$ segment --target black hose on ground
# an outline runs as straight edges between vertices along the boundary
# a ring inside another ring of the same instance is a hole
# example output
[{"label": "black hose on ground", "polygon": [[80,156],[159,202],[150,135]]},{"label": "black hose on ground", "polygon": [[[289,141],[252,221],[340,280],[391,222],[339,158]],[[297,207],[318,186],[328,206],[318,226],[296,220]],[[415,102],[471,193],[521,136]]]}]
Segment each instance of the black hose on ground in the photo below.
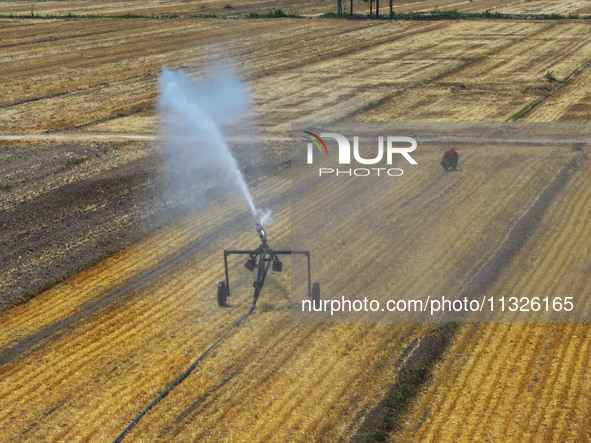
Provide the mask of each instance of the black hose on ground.
[{"label": "black hose on ground", "polygon": [[140,421],[143,416],[161,400],[165,397],[188,376],[205,356],[235,328],[239,326],[241,322],[251,315],[255,308],[258,297],[258,291],[255,291],[253,302],[248,312],[241,317],[220,337],[211,345],[189,366],[187,370],[169,386],[157,397],[141,412],[137,416],[115,439],[112,443],[117,443],[121,441],[130,430]]}]

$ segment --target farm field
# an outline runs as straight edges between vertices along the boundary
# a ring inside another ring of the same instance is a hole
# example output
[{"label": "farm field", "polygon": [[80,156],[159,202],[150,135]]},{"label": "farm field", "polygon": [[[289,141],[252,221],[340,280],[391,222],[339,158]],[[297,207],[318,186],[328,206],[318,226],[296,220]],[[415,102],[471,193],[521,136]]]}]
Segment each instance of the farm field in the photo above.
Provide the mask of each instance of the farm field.
[{"label": "farm field", "polygon": [[[219,65],[234,69],[253,97],[253,120],[243,128],[227,128],[231,145],[260,206],[273,209],[274,223],[267,228],[274,247],[290,247],[289,138],[292,123],[315,121],[505,121],[531,105],[519,118],[531,121],[587,121],[589,110],[591,35],[586,21],[478,21],[388,22],[309,19],[247,20],[1,19],[0,177],[0,286],[0,441],[90,441],[113,439],[127,424],[235,321],[250,308],[253,279],[238,262],[231,265],[236,278],[229,308],[219,308],[215,299],[216,283],[223,278],[223,248],[253,248],[259,244],[244,203],[230,195],[209,201],[197,214],[187,210],[183,197],[164,193],[155,149],[157,80],[161,65],[183,68],[196,77]],[[289,266],[285,273],[270,275],[254,314],[224,340],[183,383],[144,417],[128,436],[130,441],[264,441],[347,440],[364,438],[359,433],[367,416],[379,405],[417,344],[438,327],[427,323],[292,323]],[[575,161],[569,179],[511,265],[488,291],[492,295],[590,292],[588,265],[590,248],[588,228],[589,161],[568,147],[534,148],[513,146],[474,149],[460,153],[468,171],[441,175],[438,150],[428,148],[416,154],[421,168],[404,178],[409,186],[366,190],[392,205],[390,221],[402,238],[420,231],[422,239],[399,245],[425,257],[419,268],[409,260],[396,263],[410,281],[399,289],[426,295],[441,283],[453,294],[461,290],[568,162]],[[403,429],[390,435],[391,441],[480,439],[583,440],[589,437],[588,328],[586,324],[515,324],[461,324],[428,383],[403,416]],[[473,2],[462,4],[494,10],[583,11],[584,2],[560,2],[566,10],[550,10],[558,2]],[[154,4],[138,10],[122,2],[105,2],[103,13],[189,13],[190,3]],[[345,230],[365,214],[355,213],[334,230],[352,238],[350,249],[362,249],[363,239]],[[70,2],[39,2],[36,13],[65,14]],[[315,270],[322,278],[343,265],[341,256]],[[385,262],[352,282],[359,287],[385,269]],[[313,14],[333,7],[310,2],[297,12]],[[96,2],[76,2],[74,13],[94,13]],[[439,243],[442,222],[456,228],[445,243]],[[5,11],[16,13],[31,6],[7,1]],[[365,251],[354,259],[360,262],[387,251]],[[318,189],[294,197],[313,204]],[[351,283],[334,281],[327,288],[335,294]],[[310,240],[320,250],[333,247],[319,236]]]},{"label": "farm field", "polygon": [[[489,325],[475,324],[463,326],[447,356],[437,368],[431,384],[419,397],[405,421],[404,432],[392,436],[392,441],[456,440],[496,440],[501,436],[508,440],[549,441],[585,441],[590,438],[589,419],[591,386],[588,377],[590,330],[587,324],[498,323]],[[588,238],[589,234],[590,206],[586,203],[590,190],[588,179],[590,168],[587,162],[569,184],[533,237],[516,259],[511,271],[505,272],[489,292],[493,296],[499,295],[525,297],[564,296],[568,294],[589,294],[591,287]]]},{"label": "farm field", "polygon": [[[236,215],[236,201],[216,207],[166,229],[24,304],[7,312],[2,319],[3,399],[8,402],[3,411],[7,419],[6,438],[103,439],[114,437],[154,396],[190,363],[198,349],[205,349],[233,320],[246,311],[250,301],[250,275],[240,272],[241,262],[230,271],[239,276],[232,292],[240,295],[228,310],[217,307],[214,287],[223,274],[220,252],[231,238],[242,249],[255,239],[244,215]],[[377,403],[381,392],[396,373],[396,364],[409,342],[435,326],[419,324],[303,324],[290,322],[289,284],[284,274],[263,291],[257,313],[227,339],[204,365],[131,432],[130,438],[158,439],[246,438],[264,441],[270,438],[302,440],[308,435],[333,439],[353,434],[364,411]],[[394,188],[386,198],[398,209],[392,216],[392,223],[404,225],[419,210],[423,216],[420,223],[407,224],[406,231],[422,230],[425,239],[433,239],[440,230],[439,220],[457,226],[455,247],[425,254],[424,266],[437,275],[450,275],[452,269],[489,253],[511,226],[507,221],[527,207],[557,170],[549,167],[540,175],[550,153],[514,153],[512,148],[494,155],[486,151],[472,153],[471,162],[478,171],[469,177],[457,175],[440,184],[443,190],[430,188],[433,171],[429,167],[414,177],[405,194]],[[278,244],[287,244],[289,210],[284,203],[276,206],[275,222],[269,229]],[[519,197],[506,201],[496,190],[519,170],[523,170],[514,186]],[[262,195],[280,195],[287,191],[288,181],[279,176],[267,187],[256,187]],[[505,170],[484,187],[475,187],[487,174],[487,165],[502,158]],[[472,209],[475,201],[490,201],[475,224]],[[330,275],[330,267],[343,265],[338,255],[332,262],[324,260],[323,275]],[[409,266],[402,270],[411,278],[425,273],[425,269]],[[442,192],[447,196],[429,210],[420,210]],[[466,268],[456,281],[445,282],[458,288],[472,269]],[[451,195],[447,187],[461,204],[454,213],[450,208]],[[375,277],[369,272],[355,281],[356,286]],[[402,205],[416,195],[417,190],[424,190],[412,205]],[[468,225],[475,236],[471,242],[464,234]],[[314,190],[301,197],[313,203]],[[334,282],[329,291],[337,294],[341,288]],[[421,287],[428,292],[433,287],[425,282]],[[224,226],[223,237],[215,233]],[[259,424],[252,427],[253,414]],[[360,254],[359,261],[371,258]],[[101,395],[92,394],[100,386]],[[432,241],[423,246],[434,248]]]},{"label": "farm field", "polygon": [[[213,15],[221,17],[241,17],[253,12],[264,14],[275,9],[280,9],[286,12],[306,16],[314,16],[336,11],[336,1],[320,0],[301,0],[295,3],[284,0],[274,1],[235,0],[231,1],[208,0],[204,1],[168,1],[154,0],[138,2],[109,0],[99,3],[88,0],[70,0],[50,1],[33,2],[9,1],[3,3],[2,14],[7,15],[66,15],[70,14],[79,15],[91,14],[100,15],[112,15],[133,14],[152,17],[191,17]],[[450,0],[395,0],[393,9],[398,13],[441,11],[482,12],[487,11],[514,14],[560,14],[566,16],[570,14],[585,15],[591,13],[591,8],[585,0],[556,1],[552,0],[516,0],[507,2],[502,0],[474,0],[470,1]],[[369,4],[356,0],[353,3],[354,14],[369,14]],[[384,1],[381,5],[381,15],[389,14],[388,3]],[[342,3],[347,11],[351,3],[347,1]]]}]

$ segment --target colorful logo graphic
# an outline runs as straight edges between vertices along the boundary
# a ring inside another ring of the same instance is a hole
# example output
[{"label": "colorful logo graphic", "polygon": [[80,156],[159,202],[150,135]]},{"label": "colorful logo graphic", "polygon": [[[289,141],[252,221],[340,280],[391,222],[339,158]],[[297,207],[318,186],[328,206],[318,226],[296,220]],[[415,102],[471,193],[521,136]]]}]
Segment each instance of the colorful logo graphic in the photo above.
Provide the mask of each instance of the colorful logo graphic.
[{"label": "colorful logo graphic", "polygon": [[[418,164],[410,154],[417,148],[417,141],[413,138],[405,136],[393,136],[389,135],[377,136],[345,135],[334,132],[320,132],[320,136],[312,132],[302,130],[304,139],[308,140],[307,145],[306,161],[308,165],[314,164],[315,145],[318,149],[322,158],[329,153],[324,139],[336,141],[338,158],[334,157],[334,151],[331,155],[332,164],[327,165],[329,159],[321,162],[322,166],[318,170],[318,176],[331,175],[341,175],[361,177],[372,175],[397,177],[405,173],[401,168],[391,167],[394,163],[394,156],[401,155],[412,165]],[[364,165],[360,168],[341,168],[342,165]],[[375,138],[377,138],[377,150],[370,145],[375,143]],[[360,148],[360,140],[365,144]],[[377,167],[368,167],[373,165]]]},{"label": "colorful logo graphic", "polygon": [[323,154],[323,151],[320,145],[321,143],[323,147],[324,147],[324,151],[328,156],[328,151],[326,146],[323,140],[317,135],[311,132],[307,131],[303,131],[303,132],[311,135],[316,139],[310,138],[312,137],[304,136],[304,137],[314,143],[318,148],[321,154]]}]

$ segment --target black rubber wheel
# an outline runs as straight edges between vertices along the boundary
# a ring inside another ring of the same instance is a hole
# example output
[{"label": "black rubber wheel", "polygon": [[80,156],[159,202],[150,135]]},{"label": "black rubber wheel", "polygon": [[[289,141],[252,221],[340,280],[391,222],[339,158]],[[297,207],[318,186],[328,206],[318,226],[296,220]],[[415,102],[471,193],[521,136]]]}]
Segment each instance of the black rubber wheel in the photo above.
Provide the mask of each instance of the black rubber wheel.
[{"label": "black rubber wheel", "polygon": [[224,306],[226,305],[227,293],[227,288],[225,280],[218,283],[217,301],[219,306]]},{"label": "black rubber wheel", "polygon": [[313,304],[316,309],[320,309],[320,287],[319,283],[315,282],[312,286],[312,296]]}]

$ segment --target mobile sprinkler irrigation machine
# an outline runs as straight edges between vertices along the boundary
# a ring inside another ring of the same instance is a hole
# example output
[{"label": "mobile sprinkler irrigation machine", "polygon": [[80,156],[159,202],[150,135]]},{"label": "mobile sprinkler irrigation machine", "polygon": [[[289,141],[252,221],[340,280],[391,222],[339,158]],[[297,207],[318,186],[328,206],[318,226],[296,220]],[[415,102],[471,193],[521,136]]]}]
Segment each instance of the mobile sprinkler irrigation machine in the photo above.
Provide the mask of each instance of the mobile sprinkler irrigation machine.
[{"label": "mobile sprinkler irrigation machine", "polygon": [[185,379],[187,378],[207,354],[227,336],[229,332],[240,325],[242,321],[252,314],[255,308],[258,297],[264,284],[267,273],[271,266],[274,272],[282,272],[282,263],[279,258],[280,255],[291,255],[298,254],[307,256],[308,292],[308,297],[312,298],[314,306],[320,306],[320,287],[318,283],[311,284],[310,251],[273,250],[267,243],[266,233],[261,224],[257,224],[256,229],[262,241],[261,245],[255,250],[224,250],[225,276],[225,281],[221,281],[218,285],[217,301],[220,306],[225,306],[226,300],[230,293],[227,256],[234,254],[242,254],[250,256],[244,266],[250,271],[257,269],[257,276],[253,285],[255,289],[253,302],[248,312],[242,316],[212,344],[170,385],[143,410],[136,417],[116,438],[112,443],[119,443],[125,436],[141,419],[151,409]]},{"label": "mobile sprinkler irrigation machine", "polygon": [[279,258],[280,255],[305,255],[307,259],[308,295],[313,301],[314,306],[319,306],[320,302],[320,285],[316,282],[312,284],[311,279],[310,252],[306,251],[278,250],[274,250],[268,245],[266,233],[261,224],[257,223],[256,230],[262,242],[258,248],[254,250],[224,250],[225,280],[218,283],[217,299],[219,306],[225,306],[227,298],[230,296],[230,289],[228,267],[228,255],[239,254],[248,255],[249,257],[244,267],[250,271],[257,269],[257,274],[256,279],[253,284],[254,290],[253,306],[255,305],[265,281],[269,267],[275,272],[281,272],[283,264]]}]

